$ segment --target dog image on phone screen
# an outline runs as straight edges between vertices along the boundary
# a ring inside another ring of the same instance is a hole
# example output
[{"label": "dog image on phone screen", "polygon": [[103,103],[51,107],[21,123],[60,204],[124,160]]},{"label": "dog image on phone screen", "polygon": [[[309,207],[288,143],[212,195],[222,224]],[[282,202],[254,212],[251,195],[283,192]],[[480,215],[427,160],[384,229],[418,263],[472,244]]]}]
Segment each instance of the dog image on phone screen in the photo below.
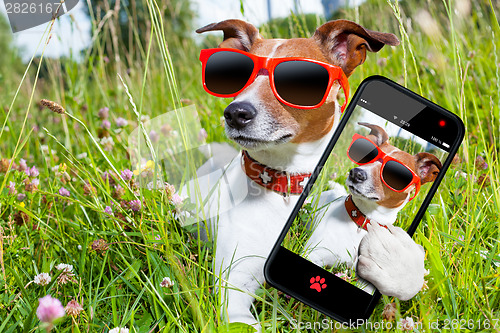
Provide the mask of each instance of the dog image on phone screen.
[{"label": "dog image on phone screen", "polygon": [[[382,127],[360,121],[358,124],[370,129],[370,133],[366,136],[355,133],[347,151],[347,157],[358,166],[349,170],[345,184],[349,192],[339,198],[339,190],[322,192],[318,203],[320,220],[312,226],[314,230],[305,247],[308,259],[319,266],[335,267],[342,263],[351,268],[356,265],[360,277],[376,286],[383,294],[395,296],[402,300],[406,300],[414,296],[422,287],[424,266],[420,266],[420,274],[407,275],[404,270],[423,264],[424,252],[422,247],[412,242],[410,237],[403,229],[393,226],[399,213],[407,203],[418,195],[420,186],[434,181],[442,167],[440,160],[433,153],[421,152],[413,155],[399,149],[391,144],[387,133]],[[385,260],[374,261],[372,251],[378,251],[378,256],[385,256]],[[390,242],[386,242],[388,234],[394,235]],[[364,288],[368,292],[373,288],[367,284]],[[393,251],[404,251],[397,254]],[[403,248],[399,244],[407,244]]]},{"label": "dog image on phone screen", "polygon": [[[345,105],[341,108],[337,101],[338,94],[347,100],[349,87],[347,80],[357,66],[364,62],[368,51],[377,52],[385,45],[398,45],[399,41],[394,34],[371,31],[353,22],[345,20],[330,21],[319,27],[311,38],[263,39],[256,27],[243,21],[234,19],[211,24],[197,30],[197,32],[222,31],[224,36],[219,48],[202,50],[200,57],[203,68],[203,82],[206,92],[219,97],[234,97],[233,101],[224,109],[225,130],[228,138],[238,144],[242,150],[224,166],[221,177],[207,177],[199,181],[199,196],[203,202],[199,215],[216,246],[213,270],[216,277],[216,289],[224,303],[221,316],[231,322],[244,322],[260,329],[260,324],[251,312],[256,290],[265,283],[263,271],[264,264],[312,172],[333,134]],[[201,169],[206,172],[220,168],[222,164],[215,154]],[[388,242],[398,236],[388,233],[385,237]],[[367,255],[376,263],[379,257]],[[416,268],[414,275],[421,272]]]}]

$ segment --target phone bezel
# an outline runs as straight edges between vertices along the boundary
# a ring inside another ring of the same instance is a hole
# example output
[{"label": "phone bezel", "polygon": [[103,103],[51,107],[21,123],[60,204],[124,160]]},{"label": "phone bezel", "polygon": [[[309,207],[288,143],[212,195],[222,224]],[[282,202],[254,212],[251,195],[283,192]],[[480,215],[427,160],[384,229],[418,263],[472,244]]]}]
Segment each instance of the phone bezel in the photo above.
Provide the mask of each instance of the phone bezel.
[{"label": "phone bezel", "polygon": [[[381,295],[377,290],[371,295],[353,286],[361,293],[368,295],[369,299],[364,298],[362,294],[357,295],[359,306],[355,305],[359,311],[351,312],[353,310],[346,308],[345,303],[341,308],[331,305],[330,309],[319,303],[311,297],[307,297],[289,287],[286,282],[290,280],[290,272],[288,268],[297,265],[310,268],[309,264],[319,268],[323,273],[329,275],[329,281],[342,280],[331,273],[286,249],[281,246],[282,241],[290,228],[319,174],[358,103],[366,87],[374,81],[380,81],[386,84],[389,89],[394,89],[403,94],[444,115],[453,121],[456,127],[458,135],[450,146],[449,153],[443,164],[441,171],[435,179],[407,231],[410,236],[412,236],[449,167],[463,139],[465,132],[465,128],[461,119],[449,111],[385,77],[376,75],[366,78],[359,86],[349,104],[338,126],[304,190],[297,202],[267,260],[264,267],[264,276],[269,284],[319,311],[324,314],[340,322],[351,325],[355,322],[360,323],[358,319],[368,319],[376,305]],[[332,303],[336,302],[344,302],[345,298],[340,297],[332,299]],[[290,258],[290,253],[296,255],[296,262],[290,262],[295,260],[293,255]],[[331,308],[336,308],[336,312],[331,312]],[[280,259],[288,262],[279,262]]]}]

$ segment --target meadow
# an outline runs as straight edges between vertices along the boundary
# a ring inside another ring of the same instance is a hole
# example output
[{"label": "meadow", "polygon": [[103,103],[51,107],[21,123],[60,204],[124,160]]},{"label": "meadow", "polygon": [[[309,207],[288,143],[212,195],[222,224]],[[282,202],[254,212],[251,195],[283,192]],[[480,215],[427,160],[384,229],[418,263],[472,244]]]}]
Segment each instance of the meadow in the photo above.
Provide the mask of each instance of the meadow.
[{"label": "meadow", "polygon": [[[222,39],[222,33],[204,39],[202,43],[174,33],[183,13],[173,1],[141,0],[149,26],[145,32],[131,27],[128,47],[117,43],[118,15],[99,19],[92,13],[94,47],[82,54],[80,60],[35,58],[21,66],[11,58],[1,60],[0,115],[0,332],[107,332],[118,327],[126,327],[132,332],[245,332],[249,327],[219,321],[221,302],[214,293],[214,277],[211,270],[213,243],[199,241],[191,227],[182,227],[179,220],[183,210],[189,209],[178,195],[178,185],[147,184],[146,178],[161,172],[166,182],[183,181],[201,162],[195,151],[186,162],[176,157],[160,169],[152,151],[147,161],[132,162],[127,139],[136,127],[154,144],[155,138],[143,123],[180,107],[194,105],[199,115],[199,142],[227,141],[221,116],[229,100],[209,96],[202,88],[199,49],[216,46]],[[414,331],[419,332],[500,332],[500,23],[500,0],[372,1],[339,11],[334,17],[354,20],[368,29],[395,33],[402,42],[399,47],[384,47],[378,54],[371,54],[349,79],[352,92],[367,75],[385,75],[460,116],[468,129],[460,150],[413,238],[426,250],[426,287],[409,302],[383,296],[370,319],[375,325],[355,329],[360,332]],[[352,330],[317,324],[329,318],[265,285],[258,292],[254,310],[266,332],[324,331],[339,332]],[[293,14],[260,27],[262,37],[308,37],[326,19],[322,16]],[[49,325],[39,320],[39,299],[49,294],[66,308],[66,315]],[[39,48],[50,48],[50,24]],[[166,126],[155,134],[168,137],[175,134]],[[162,15],[166,7],[171,13],[169,17]],[[132,23],[138,14],[129,12]],[[142,44],[139,34],[147,34]],[[243,13],[246,1],[240,1]]]}]

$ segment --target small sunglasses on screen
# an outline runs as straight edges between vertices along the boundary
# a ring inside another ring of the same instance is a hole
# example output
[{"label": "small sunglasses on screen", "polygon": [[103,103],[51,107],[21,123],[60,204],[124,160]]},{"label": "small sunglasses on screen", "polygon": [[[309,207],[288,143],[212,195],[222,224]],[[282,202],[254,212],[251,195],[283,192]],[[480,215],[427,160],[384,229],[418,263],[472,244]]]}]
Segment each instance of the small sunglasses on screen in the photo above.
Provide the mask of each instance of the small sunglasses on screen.
[{"label": "small sunglasses on screen", "polygon": [[347,78],[341,68],[330,64],[306,58],[296,57],[276,58],[262,57],[237,49],[219,48],[201,50],[200,57],[203,67],[203,87],[209,93],[218,97],[235,97],[253,82],[263,68],[269,73],[270,86],[277,99],[282,103],[291,107],[303,109],[311,109],[319,107],[325,102],[333,82],[338,81],[344,92],[345,100],[341,108],[343,113],[348,101],[349,89]]},{"label": "small sunglasses on screen", "polygon": [[359,134],[354,134],[352,141],[347,151],[347,155],[349,159],[358,165],[363,165],[371,163],[378,160],[382,160],[382,166],[380,172],[380,177],[384,184],[392,190],[396,192],[402,192],[409,188],[414,183],[416,187],[415,193],[410,200],[416,196],[420,188],[421,182],[420,177],[406,165],[400,161],[384,153],[376,144],[366,137]]}]

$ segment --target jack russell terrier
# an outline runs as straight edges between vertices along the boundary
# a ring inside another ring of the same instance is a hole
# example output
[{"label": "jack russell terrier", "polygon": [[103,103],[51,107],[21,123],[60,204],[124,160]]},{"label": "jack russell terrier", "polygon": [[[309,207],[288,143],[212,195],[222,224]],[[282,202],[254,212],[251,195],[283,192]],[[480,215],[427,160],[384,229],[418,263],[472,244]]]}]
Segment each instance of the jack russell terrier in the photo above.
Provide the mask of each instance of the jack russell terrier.
[{"label": "jack russell terrier", "polygon": [[[321,217],[321,221],[315,221],[312,234],[305,246],[308,259],[317,265],[333,267],[343,263],[350,267],[355,267],[356,262],[359,276],[375,285],[381,293],[397,297],[402,300],[410,300],[422,287],[424,282],[423,277],[425,270],[422,264],[424,259],[424,249],[419,245],[415,244],[404,230],[393,226],[399,211],[412,199],[417,195],[420,185],[434,181],[443,166],[438,158],[432,154],[425,152],[412,155],[389,144],[387,133],[379,126],[366,123],[358,123],[371,129],[370,133],[366,138],[378,147],[379,156],[387,156],[401,162],[411,170],[415,176],[415,181],[404,185],[405,189],[401,191],[392,190],[382,178],[381,168],[383,164],[381,157],[350,170],[346,183],[350,195],[339,196],[339,189],[323,192],[318,200],[318,207],[321,207],[316,216]],[[363,288],[368,292],[372,291],[372,287],[368,285]],[[407,274],[413,272],[419,274]]]},{"label": "jack russell terrier", "polygon": [[[385,45],[398,45],[399,41],[394,34],[371,31],[353,22],[345,20],[330,21],[319,27],[311,38],[275,39],[263,39],[257,28],[246,22],[233,19],[207,25],[196,32],[223,31],[224,39],[217,49],[203,50],[200,59],[203,63],[204,88],[211,94],[222,97],[235,97],[224,111],[225,129],[228,138],[236,142],[244,150],[224,167],[221,177],[204,177],[196,187],[196,200],[190,195],[192,201],[203,202],[196,215],[206,223],[205,227],[216,243],[214,273],[218,278],[218,289],[224,302],[222,316],[231,322],[244,322],[260,329],[260,325],[250,311],[257,289],[264,283],[263,266],[310,175],[331,138],[341,115],[341,108],[336,100],[341,86],[348,97],[347,79],[356,67],[365,61],[367,51],[377,52]],[[304,80],[295,78],[294,84],[286,86],[288,65],[297,65],[285,60],[302,60],[298,65],[304,65]],[[370,240],[365,247],[365,255],[377,264],[386,258],[377,257],[380,244]],[[396,243],[403,232],[395,230],[384,234],[381,242]],[[395,256],[404,252],[405,247],[417,246],[409,237],[398,244],[400,248],[394,251]],[[423,259],[405,271],[409,275],[422,275]],[[205,171],[221,167],[214,156],[202,167]],[[390,282],[383,290],[396,295],[398,289]],[[369,272],[370,265],[359,265],[360,274],[366,266]],[[318,81],[310,82],[311,75],[318,75]],[[308,90],[312,86],[320,92]],[[214,78],[212,70],[218,74]]]}]

